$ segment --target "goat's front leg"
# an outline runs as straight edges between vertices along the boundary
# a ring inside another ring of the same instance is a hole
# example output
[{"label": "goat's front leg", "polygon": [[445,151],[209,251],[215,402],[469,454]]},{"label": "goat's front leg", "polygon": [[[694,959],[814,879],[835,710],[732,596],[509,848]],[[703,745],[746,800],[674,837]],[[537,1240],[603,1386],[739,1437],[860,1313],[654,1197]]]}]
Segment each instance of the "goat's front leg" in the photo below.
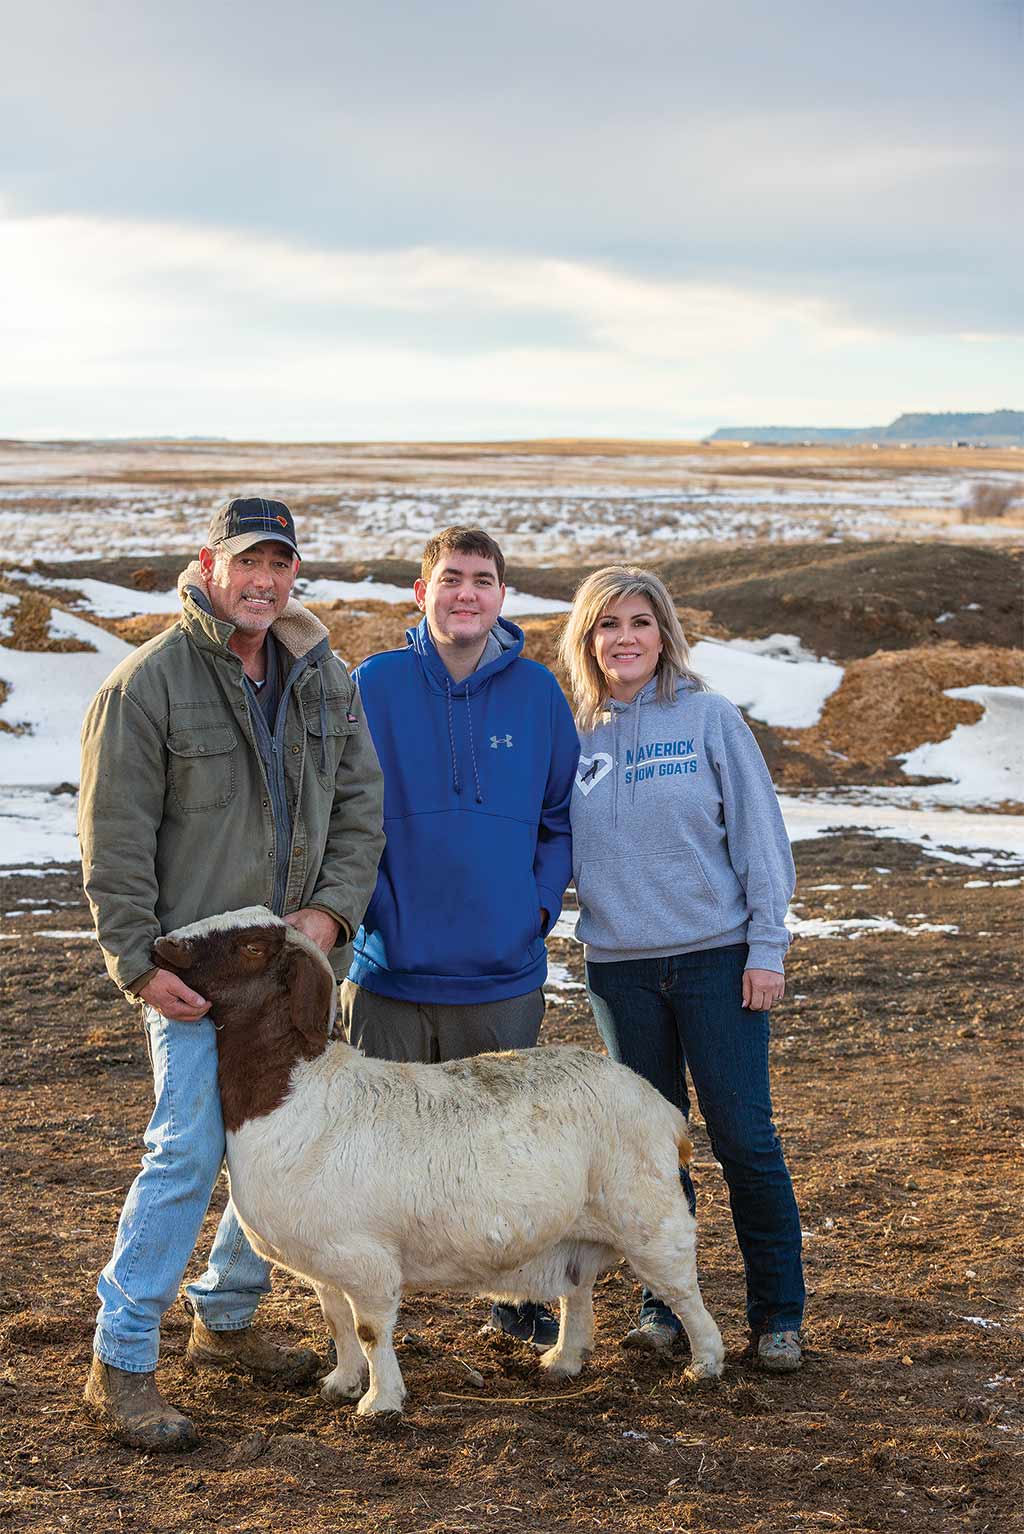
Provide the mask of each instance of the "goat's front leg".
[{"label": "goat's front leg", "polygon": [[321,1395],[327,1400],[351,1400],[359,1398],[365,1390],[368,1373],[366,1361],[355,1331],[352,1312],[347,1297],[341,1289],[315,1282],[314,1287],[326,1322],[335,1343],[337,1358],[336,1366],[321,1384]]},{"label": "goat's front leg", "polygon": [[357,1415],[401,1414],[406,1391],[393,1344],[393,1333],[400,1301],[400,1287],[396,1277],[391,1293],[373,1295],[349,1293],[349,1298],[355,1325],[355,1334],[369,1368],[369,1388],[357,1405]]},{"label": "goat's front leg", "polygon": [[588,1281],[583,1280],[575,1287],[560,1297],[560,1328],[557,1342],[540,1356],[540,1364],[554,1378],[566,1378],[578,1376],[593,1347],[594,1321],[592,1292],[593,1280],[592,1275]]}]

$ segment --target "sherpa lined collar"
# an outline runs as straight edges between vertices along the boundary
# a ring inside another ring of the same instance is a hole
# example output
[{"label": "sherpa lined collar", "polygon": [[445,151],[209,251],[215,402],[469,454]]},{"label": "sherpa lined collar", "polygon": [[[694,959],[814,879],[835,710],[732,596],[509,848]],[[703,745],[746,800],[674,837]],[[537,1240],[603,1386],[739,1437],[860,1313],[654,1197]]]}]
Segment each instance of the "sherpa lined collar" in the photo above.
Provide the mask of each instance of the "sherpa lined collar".
[{"label": "sherpa lined collar", "polygon": [[[192,560],[179,576],[177,586],[184,614],[191,624],[198,626],[210,641],[219,646],[225,646],[234,632],[234,625],[214,617],[209,599],[208,589],[198,560]],[[329,639],[328,631],[321,621],[292,595],[282,615],[271,624],[271,632],[295,660],[304,657]]]}]

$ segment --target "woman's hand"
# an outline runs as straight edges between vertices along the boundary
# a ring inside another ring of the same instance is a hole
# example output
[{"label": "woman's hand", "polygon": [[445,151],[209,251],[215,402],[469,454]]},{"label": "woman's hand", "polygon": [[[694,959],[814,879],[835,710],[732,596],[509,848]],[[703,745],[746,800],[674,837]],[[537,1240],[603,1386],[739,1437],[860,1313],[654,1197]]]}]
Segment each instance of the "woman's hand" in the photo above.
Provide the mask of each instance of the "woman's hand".
[{"label": "woman's hand", "polygon": [[755,1011],[770,1010],[774,1002],[781,1000],[785,992],[785,980],[782,974],[762,969],[747,969],[743,972],[742,983],[742,1007]]}]

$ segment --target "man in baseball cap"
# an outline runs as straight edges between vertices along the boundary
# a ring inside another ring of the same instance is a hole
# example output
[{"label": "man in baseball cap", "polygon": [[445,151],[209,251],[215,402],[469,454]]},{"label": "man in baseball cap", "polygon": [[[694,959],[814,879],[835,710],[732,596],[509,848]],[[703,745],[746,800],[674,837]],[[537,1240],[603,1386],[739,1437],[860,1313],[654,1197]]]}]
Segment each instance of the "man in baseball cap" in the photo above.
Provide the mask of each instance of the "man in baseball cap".
[{"label": "man in baseball cap", "polygon": [[[206,543],[178,580],[182,609],[178,623],[127,656],[100,689],[84,720],[79,824],[85,884],[109,974],[129,999],[141,1002],[154,1072],[155,1103],[142,1170],[129,1191],[111,1257],[98,1282],[99,1312],[85,1400],[91,1414],[120,1441],[147,1452],[188,1450],[197,1442],[194,1424],[160,1395],[155,1376],[163,1315],[175,1301],[224,1158],[225,1134],[218,1089],[216,1035],[207,1000],[156,960],[152,941],[161,933],[241,907],[264,904],[327,953],[347,943],[363,918],[382,849],[382,778],[357,693],[320,620],[291,595],[299,564],[292,514],[281,501],[246,496],[228,501],[213,516]],[[194,1368],[241,1370],[274,1385],[306,1383],[318,1373],[318,1357],[308,1349],[280,1344],[252,1323],[259,1299],[269,1288],[269,1267],[251,1248],[230,1202],[215,1235],[206,1272],[188,1283],[183,1297],[192,1323],[185,1354]],[[345,965],[348,950],[339,949],[334,963]]]}]

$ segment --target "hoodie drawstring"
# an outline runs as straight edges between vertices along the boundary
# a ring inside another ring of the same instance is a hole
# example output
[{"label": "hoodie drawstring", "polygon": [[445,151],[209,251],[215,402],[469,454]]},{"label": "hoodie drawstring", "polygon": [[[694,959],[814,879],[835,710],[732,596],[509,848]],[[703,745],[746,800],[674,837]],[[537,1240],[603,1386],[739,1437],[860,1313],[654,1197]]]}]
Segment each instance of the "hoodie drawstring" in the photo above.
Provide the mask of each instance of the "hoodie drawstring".
[{"label": "hoodie drawstring", "polygon": [[476,792],[476,803],[483,803],[483,798],[478,771],[473,734],[469,687],[467,685],[465,696],[467,708],[467,719],[470,751]]},{"label": "hoodie drawstring", "polygon": [[[453,787],[456,794],[461,794],[461,782],[458,770],[456,745],[454,735],[454,724],[451,685],[450,679],[445,679],[449,741],[452,764]],[[467,708],[467,719],[469,746],[476,793],[476,804],[484,803],[478,769],[473,732],[469,690],[468,685],[464,694]]]},{"label": "hoodie drawstring", "polygon": [[446,678],[447,717],[453,778],[453,787],[456,794],[461,794],[461,785],[458,772],[457,757],[454,736],[452,701],[450,681]]},{"label": "hoodie drawstring", "polygon": [[633,766],[630,801],[631,806],[635,803],[636,791],[639,740],[640,732],[642,689],[637,695],[633,705],[634,711],[634,732],[632,752]]}]

